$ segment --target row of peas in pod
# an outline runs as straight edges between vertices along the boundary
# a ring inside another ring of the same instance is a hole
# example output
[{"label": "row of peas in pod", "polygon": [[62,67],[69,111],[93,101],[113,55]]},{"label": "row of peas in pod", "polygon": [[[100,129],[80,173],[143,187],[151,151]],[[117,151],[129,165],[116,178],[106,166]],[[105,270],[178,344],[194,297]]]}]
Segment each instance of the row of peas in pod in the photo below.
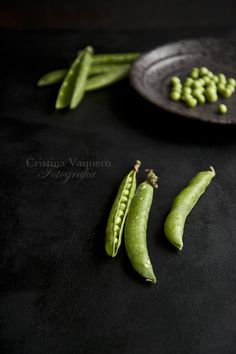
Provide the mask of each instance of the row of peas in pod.
[{"label": "row of peas in pod", "polygon": [[[142,164],[138,159],[134,165],[133,169],[125,176],[121,183],[110,213],[107,224],[105,242],[105,248],[108,256],[115,257],[121,244],[123,232],[124,231],[125,246],[128,257],[134,269],[148,282],[156,283],[156,278],[150,258],[147,246],[147,237],[146,233],[150,211],[153,199],[153,192],[158,186],[158,178],[153,170],[146,170],[147,174],[146,180],[137,186],[137,174]],[[186,218],[202,194],[203,194],[215,175],[215,171],[212,166],[208,171],[200,171],[177,196],[174,200],[170,211],[165,221],[164,228],[165,234],[167,238],[178,250],[182,250],[183,246],[183,237],[185,222]]]},{"label": "row of peas in pod", "polygon": [[67,108],[72,109],[76,108],[80,103],[84,97],[85,93],[106,87],[119,81],[127,77],[132,63],[139,57],[139,53],[119,53],[95,54],[93,47],[89,46],[79,52],[70,67],[55,70],[47,73],[41,77],[37,84],[38,87],[43,87],[59,83],[61,83],[58,93],[54,109],[59,110]]},{"label": "row of peas in pod", "polygon": [[[211,71],[206,67],[194,67],[191,71],[189,75],[181,81],[180,77],[174,76],[170,79],[170,99],[174,101],[181,101],[189,107],[192,108],[196,107],[198,104],[203,105],[206,103],[213,103],[217,102],[219,98],[223,98],[227,99],[231,97],[235,92],[236,84],[236,80],[233,78],[227,78],[225,74],[221,73],[220,74],[216,74]],[[223,114],[227,113],[227,106],[224,104],[219,104],[218,109],[218,113]]]}]

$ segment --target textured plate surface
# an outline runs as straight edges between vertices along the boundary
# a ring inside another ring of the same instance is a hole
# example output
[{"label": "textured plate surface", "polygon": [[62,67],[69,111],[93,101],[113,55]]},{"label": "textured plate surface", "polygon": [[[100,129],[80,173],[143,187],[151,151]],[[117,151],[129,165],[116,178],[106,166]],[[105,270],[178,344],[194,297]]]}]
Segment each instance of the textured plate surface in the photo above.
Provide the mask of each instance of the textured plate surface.
[{"label": "textured plate surface", "polygon": [[[225,73],[227,77],[232,77],[236,78],[236,40],[218,39],[208,38],[210,39],[189,40],[185,40],[165,45],[157,48],[141,56],[133,65],[131,71],[131,83],[138,92],[148,100],[163,109],[183,116],[210,122],[225,124],[236,124],[236,93],[229,99],[221,99],[213,104],[198,105],[197,107],[192,109],[187,107],[181,102],[174,102],[169,99],[169,85],[170,77],[174,75],[179,76],[181,79],[187,76],[192,68],[196,66],[198,67],[205,66],[215,73]],[[217,114],[217,108],[220,103],[225,103],[228,107],[228,113],[224,115]]]}]

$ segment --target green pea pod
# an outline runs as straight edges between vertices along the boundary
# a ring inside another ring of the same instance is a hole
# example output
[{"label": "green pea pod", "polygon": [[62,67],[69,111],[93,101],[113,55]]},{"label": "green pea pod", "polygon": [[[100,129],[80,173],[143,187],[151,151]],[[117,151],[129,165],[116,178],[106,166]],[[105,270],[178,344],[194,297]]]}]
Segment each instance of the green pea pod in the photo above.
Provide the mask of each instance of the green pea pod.
[{"label": "green pea pod", "polygon": [[72,64],[65,77],[59,90],[57,98],[55,107],[58,111],[58,109],[63,109],[69,106],[70,104],[74,89],[75,85],[75,84],[79,70],[80,65],[82,56],[83,56],[83,52],[80,52],[75,60]]},{"label": "green pea pod", "polygon": [[137,160],[133,168],[129,173],[123,180],[120,186],[109,216],[106,229],[105,247],[106,251],[109,256],[115,257],[117,253],[121,243],[122,235],[125,221],[130,205],[132,199],[134,195],[136,188],[136,175],[139,169],[141,162]]},{"label": "green pea pod", "polygon": [[115,64],[122,63],[133,63],[133,61],[137,59],[140,55],[140,53],[136,53],[123,53],[105,54],[99,54],[95,55],[93,60],[94,64],[100,64],[107,63],[105,64],[112,63],[117,63]]},{"label": "green pea pod", "polygon": [[[53,71],[47,73],[40,78],[37,84],[38,87],[42,87],[52,85],[61,82],[65,77],[69,69],[65,68],[64,69],[60,69]],[[131,67],[130,66],[129,64],[95,64],[91,66],[89,74],[89,77],[93,77],[93,76],[111,72],[116,72],[116,73],[123,69],[124,71]]]},{"label": "green pea pod", "polygon": [[78,74],[76,80],[70,104],[70,109],[73,109],[78,106],[78,105],[81,101],[82,100],[85,93],[85,89],[87,80],[90,70],[92,64],[93,56],[93,48],[91,47],[87,47],[84,51],[83,55],[82,56]]},{"label": "green pea pod", "polygon": [[205,191],[208,186],[211,182],[216,173],[212,166],[209,171],[203,171],[199,173],[189,182],[188,186],[181,191],[174,200],[171,210],[167,217],[165,221],[164,228],[165,234],[167,238],[174,246],[180,250],[182,250],[183,246],[183,237],[185,222],[188,215],[200,197]]},{"label": "green pea pod", "polygon": [[130,261],[134,269],[143,277],[148,281],[156,283],[156,279],[150,259],[148,252],[147,245],[147,238],[146,233],[149,214],[153,198],[153,189],[157,187],[157,177],[151,169],[148,174],[146,181],[140,184],[137,189],[133,199],[131,203],[125,226],[125,234],[124,232],[126,250]]},{"label": "green pea pod", "polygon": [[39,87],[47,86],[50,85],[55,84],[62,81],[65,77],[68,71],[68,69],[60,69],[53,71],[49,72],[41,77],[38,82],[37,85]]},{"label": "green pea pod", "polygon": [[113,69],[109,72],[107,72],[103,74],[98,75],[88,79],[85,87],[86,91],[90,91],[100,89],[115,83],[127,77],[130,67],[130,65],[125,65],[120,68],[114,69]]}]

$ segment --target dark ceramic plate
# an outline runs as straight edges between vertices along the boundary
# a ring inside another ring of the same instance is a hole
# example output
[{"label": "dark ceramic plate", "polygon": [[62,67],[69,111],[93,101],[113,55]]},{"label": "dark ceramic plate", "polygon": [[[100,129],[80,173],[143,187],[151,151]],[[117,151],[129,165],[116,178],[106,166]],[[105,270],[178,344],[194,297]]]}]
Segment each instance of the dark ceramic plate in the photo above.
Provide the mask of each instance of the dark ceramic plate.
[{"label": "dark ceramic plate", "polygon": [[[206,39],[198,40],[186,40],[161,46],[141,56],[133,65],[131,71],[131,84],[138,92],[148,100],[163,109],[186,117],[203,120],[204,121],[225,124],[236,124],[236,93],[229,99],[219,99],[219,101],[213,104],[198,105],[197,107],[192,109],[187,107],[181,102],[174,102],[169,99],[169,82],[171,76],[176,75],[182,78],[186,77],[194,66],[198,67],[205,66],[215,73],[224,72],[226,76],[236,78],[236,40]],[[226,103],[229,112],[225,115],[221,115],[217,113],[217,108],[220,103]]]}]

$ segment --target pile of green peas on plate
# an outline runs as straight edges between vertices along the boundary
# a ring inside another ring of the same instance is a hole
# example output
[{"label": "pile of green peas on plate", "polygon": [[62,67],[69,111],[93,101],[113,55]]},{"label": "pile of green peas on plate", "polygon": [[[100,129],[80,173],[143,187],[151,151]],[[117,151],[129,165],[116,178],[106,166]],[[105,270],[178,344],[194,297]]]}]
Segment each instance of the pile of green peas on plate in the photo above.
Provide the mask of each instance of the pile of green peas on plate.
[{"label": "pile of green peas on plate", "polygon": [[[206,103],[213,103],[217,102],[220,97],[227,99],[231,97],[235,92],[236,84],[236,80],[233,78],[227,78],[225,74],[221,73],[219,74],[215,74],[206,67],[194,67],[191,71],[189,75],[183,80],[176,76],[171,77],[170,82],[170,99],[174,101],[181,101],[187,105],[188,107],[193,108],[199,105],[203,105]],[[228,110],[226,104],[220,104],[218,107],[218,114],[226,114]]]}]

